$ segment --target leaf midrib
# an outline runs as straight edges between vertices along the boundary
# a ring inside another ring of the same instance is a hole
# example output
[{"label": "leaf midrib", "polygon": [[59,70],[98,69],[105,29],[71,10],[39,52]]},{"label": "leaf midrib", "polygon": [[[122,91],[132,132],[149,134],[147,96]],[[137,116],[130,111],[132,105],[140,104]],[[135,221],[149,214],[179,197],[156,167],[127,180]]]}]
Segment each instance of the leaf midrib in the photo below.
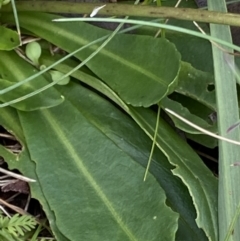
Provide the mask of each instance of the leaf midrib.
[{"label": "leaf midrib", "polygon": [[121,218],[121,217],[118,213],[114,208],[111,202],[97,183],[94,178],[88,170],[87,168],[84,164],[82,160],[78,155],[77,152],[62,130],[58,123],[56,122],[53,124],[52,120],[54,120],[54,116],[50,113],[50,111],[46,109],[42,112],[45,118],[49,125],[53,130],[53,131],[58,138],[59,142],[62,143],[63,149],[64,147],[66,151],[72,158],[72,159],[76,165],[77,169],[81,172],[89,184],[95,191],[96,195],[102,200],[104,204],[112,215],[114,219],[119,225],[125,234],[128,236],[129,240],[134,241],[139,241],[124,223]]}]

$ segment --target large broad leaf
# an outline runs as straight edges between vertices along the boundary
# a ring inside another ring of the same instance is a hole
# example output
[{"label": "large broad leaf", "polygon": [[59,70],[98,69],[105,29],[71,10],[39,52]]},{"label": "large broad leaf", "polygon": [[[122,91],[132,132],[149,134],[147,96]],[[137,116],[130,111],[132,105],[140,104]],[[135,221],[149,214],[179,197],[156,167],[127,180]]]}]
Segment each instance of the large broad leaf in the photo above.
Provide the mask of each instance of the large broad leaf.
[{"label": "large broad leaf", "polygon": [[[205,223],[200,222],[199,225],[205,227],[207,231],[213,225],[216,231],[216,210],[214,209],[217,197],[216,192],[217,183],[215,178],[211,175],[197,155],[187,146],[186,142],[181,139],[161,120],[158,139],[159,141],[157,144],[167,156],[170,162],[178,165],[182,173],[185,171],[186,175],[182,175],[182,179],[187,182],[190,189],[195,189],[190,192],[194,195],[204,189],[202,199],[206,198],[206,202],[196,202],[197,208],[199,210],[198,214],[201,218],[205,216],[210,221]],[[189,197],[188,193],[179,180],[174,178],[175,177],[168,172],[173,168],[166,163],[166,158],[158,153],[156,160],[159,160],[159,166],[153,160],[151,171],[165,190],[168,200],[169,205],[180,214],[179,227],[176,240],[205,240],[203,234],[196,228],[195,223],[196,214],[192,207],[192,201]],[[132,148],[138,146],[138,151],[132,150],[129,155],[135,154],[135,161],[142,163],[140,156],[148,156],[150,148],[149,143],[144,141],[144,136],[138,131],[134,125],[130,125],[131,122],[121,116],[121,122],[112,122],[110,117],[108,121],[104,120],[108,114],[103,116],[98,114],[106,111],[103,109],[98,109],[96,113],[91,107],[91,103],[84,102],[80,104],[80,99],[78,107],[81,105],[81,109],[85,106],[86,115],[90,115],[92,120],[100,126],[104,126],[104,129],[112,139],[120,145],[124,145],[124,151],[130,150],[129,146],[118,140],[124,135],[124,140],[128,140],[127,143],[132,143]],[[134,111],[123,103],[119,99],[113,92],[98,79],[80,71],[76,71],[72,76],[91,86],[110,98],[114,101],[130,114],[149,136],[153,137],[156,116],[147,110],[139,109],[138,108]],[[71,60],[57,66],[57,69],[67,72],[75,66]],[[194,182],[195,176],[197,176],[202,180],[206,181],[207,185],[203,186]],[[44,64],[49,65],[53,62],[46,55],[42,60]],[[188,165],[188,162],[194,161],[194,165]],[[69,98],[77,98],[77,94],[73,95]],[[67,95],[66,90],[62,94]],[[204,178],[208,174],[208,180]],[[201,203],[205,206],[200,208]],[[199,200],[198,196],[193,198]],[[210,234],[212,238],[215,234]],[[171,147],[172,143],[175,146]],[[210,206],[208,208],[208,201]],[[116,116],[114,119],[117,120]]]},{"label": "large broad leaf", "polygon": [[[84,101],[80,98],[78,98],[79,94],[79,90],[76,89],[71,91],[71,93],[67,94],[68,90],[62,89],[61,93],[67,96],[72,103],[76,103],[77,108],[93,123],[100,128],[101,128],[105,135],[109,138],[134,160],[145,167],[147,158],[148,158],[151,147],[151,142],[143,132],[137,127],[135,123],[116,109],[112,108],[109,104],[100,105],[96,108],[93,108],[92,102],[88,101]],[[205,240],[205,236],[202,230],[198,229],[195,222],[196,215],[195,210],[192,204],[192,200],[185,186],[180,179],[173,175],[170,171],[174,168],[169,163],[163,153],[158,150],[156,150],[150,171],[155,177],[166,193],[168,200],[168,204],[172,209],[180,214],[179,225],[176,240],[193,240]],[[99,103],[101,100],[95,97],[95,102]],[[62,70],[67,67],[63,65],[59,66]],[[111,107],[111,116],[109,116],[108,112]],[[89,78],[85,75],[85,80]],[[100,81],[95,79],[95,83]],[[82,79],[84,76],[80,74]],[[80,71],[74,74],[77,75]]]},{"label": "large broad leaf", "polygon": [[[174,240],[177,224],[178,215],[173,212],[165,205],[165,194],[154,177],[150,175],[147,181],[143,183],[144,168],[137,163],[115,143],[106,137],[105,130],[87,115],[86,110],[82,110],[81,105],[77,102],[66,100],[63,105],[47,110],[31,112],[19,112],[21,123],[31,157],[36,163],[36,171],[43,193],[56,217],[56,225],[63,234],[72,241],[77,240],[150,240]],[[70,93],[76,87],[81,101],[87,101],[92,106],[96,105],[94,109],[100,115],[111,115],[115,121],[115,115],[110,108],[105,109],[105,113],[99,110],[104,107],[96,95],[71,83],[67,88]],[[33,125],[38,128],[34,130]],[[121,137],[124,144],[124,137]]]},{"label": "large broad leaf", "polygon": [[[2,79],[0,77],[0,86],[1,90],[10,86],[29,77],[37,72],[35,68],[19,57],[15,52],[11,51],[10,52],[4,51],[0,51],[0,75]],[[51,88],[46,91],[35,96],[11,105],[20,110],[26,111],[30,111],[38,109],[47,108],[55,106],[62,103],[64,99],[54,88]],[[4,103],[15,99],[23,96],[41,88],[49,83],[43,76],[39,76],[30,82],[24,84],[19,87],[4,94],[0,96],[0,100]]]},{"label": "large broad leaf", "polygon": [[[127,120],[123,119],[123,115],[119,116],[114,110],[110,110],[111,115],[108,114],[109,107],[105,109],[104,107],[100,108],[96,104],[100,102],[98,99],[93,106],[92,102],[87,101],[81,104],[82,100],[77,100],[78,96],[84,96],[81,98],[85,99],[85,91],[81,94],[77,88],[74,92],[70,92],[67,99],[71,97],[78,107],[83,111],[83,107],[85,106],[85,115],[90,116],[88,119],[93,121],[98,127],[105,131],[104,133],[126,152],[136,161],[143,163],[147,158],[149,153],[145,151],[150,149],[149,142],[146,142],[144,136],[132,125]],[[166,161],[162,161],[166,159],[166,158],[158,153],[157,157],[161,162],[160,166],[153,162],[152,171],[166,192],[170,204],[172,208],[180,213],[181,217],[179,221],[179,231],[176,240],[191,240],[194,236],[194,240],[204,240],[204,235],[195,226],[195,212],[192,208],[191,199],[182,184],[169,173],[171,166],[167,165]],[[175,140],[179,143],[176,145],[183,147],[187,144],[181,140],[175,137],[167,126],[162,125],[161,133],[166,132],[166,136],[169,130],[173,139],[166,138],[162,137],[168,141],[170,146],[173,140]],[[96,79],[83,73],[79,75],[80,79],[85,81],[86,83],[93,84],[99,83],[99,91],[103,91],[103,85]],[[188,148],[187,156],[192,155],[194,159],[198,158]],[[70,69],[66,69],[66,65],[62,64],[59,68],[63,71],[67,71]],[[67,87],[62,94],[66,95],[69,90]],[[78,75],[79,70],[73,77],[77,77]],[[150,123],[154,126],[155,125],[154,121]],[[201,170],[201,162],[199,162],[200,167],[199,170]],[[181,154],[182,158],[184,158],[183,152]],[[210,181],[214,184],[214,179]],[[92,109],[95,106],[97,110]],[[121,120],[121,122],[117,122],[117,120]],[[191,231],[191,235],[189,235],[190,229]],[[152,116],[147,117],[152,119]],[[108,121],[105,120],[108,116]],[[136,147],[140,147],[137,150]],[[121,126],[119,131],[119,127]],[[133,137],[137,136],[137,138]]]},{"label": "large broad leaf", "polygon": [[[99,110],[95,111],[92,107],[92,102],[78,100],[79,93],[79,89],[75,88],[68,95],[67,99],[71,98],[71,101],[77,103],[78,109],[81,110],[85,109],[85,114],[103,130],[107,137],[113,141],[135,161],[143,165],[144,166],[149,155],[151,142],[149,140],[140,129],[135,126],[137,125],[114,107],[111,112],[115,114],[110,116],[108,114],[104,115],[103,113],[108,111],[110,105],[107,105],[108,109],[105,108],[106,104],[101,106],[103,109],[99,109],[97,104],[96,108]],[[192,200],[189,195],[187,190],[180,180],[171,174],[172,167],[161,153],[158,150],[154,156],[154,160],[150,170],[164,189],[168,199],[168,204],[176,211],[180,213],[179,226],[176,238],[175,240],[179,240],[191,241],[194,237],[194,240],[205,240],[203,232],[195,226],[195,211],[192,204]],[[16,168],[22,171],[26,175],[38,180],[37,175],[35,178],[35,165],[27,156],[22,153],[19,161],[15,161],[15,157],[8,156],[0,148],[0,153],[9,164],[11,168]],[[21,139],[23,138],[18,117],[14,115],[15,111],[10,108],[4,108],[0,119],[0,123],[6,127],[10,131],[14,128],[14,133]],[[37,182],[36,184],[31,185],[33,197],[38,199],[41,202],[51,224],[53,230],[59,241],[60,240],[66,240],[59,237],[59,231],[56,226],[55,222],[55,218],[53,218],[43,194],[39,193]],[[61,89],[63,90],[62,94],[67,95],[68,89]],[[67,68],[64,65],[58,66],[62,69]],[[84,74],[80,76],[84,79]]]},{"label": "large broad leaf", "polygon": [[[172,101],[170,107],[162,104],[167,102],[165,101],[166,97],[161,101],[161,106],[167,107],[173,110],[196,124],[202,125],[200,127],[206,128],[212,131],[216,132],[216,125],[207,122],[210,122],[209,116],[212,112],[207,106],[200,103],[191,99],[190,102],[188,98],[182,105],[182,98],[174,102]],[[188,133],[195,133],[192,135],[186,133],[187,137],[199,143],[208,147],[213,148],[217,145],[217,139],[209,137],[205,135],[199,135],[200,133],[194,129],[185,124],[181,121],[176,118],[172,118],[173,122],[179,129],[183,130]],[[193,82],[192,84],[190,80],[186,83],[184,82],[186,76],[186,70],[185,66],[189,66],[193,73],[193,69],[190,65],[186,63],[182,63],[182,67],[180,73],[180,82],[177,90],[184,94],[182,97],[189,96],[193,97],[195,99],[197,98],[197,94],[193,91],[195,89],[187,86],[193,84],[197,81],[201,81],[201,74],[199,78],[193,78]],[[89,75],[89,71],[76,71],[72,76],[89,85],[108,96],[108,94],[105,89],[106,89],[106,85],[94,77]],[[54,67],[56,69],[65,73],[67,73],[77,66],[77,62],[72,60],[68,60]],[[44,52],[40,60],[41,64],[48,66],[59,60],[61,56],[51,56],[45,52]],[[205,81],[206,77],[203,74],[203,89],[208,84]],[[204,73],[204,72],[196,70],[196,72]],[[198,134],[196,138],[195,136],[196,132]],[[115,97],[115,101],[117,101]],[[190,105],[192,105],[190,109]],[[176,94],[173,95],[176,96]]]},{"label": "large broad leaf", "polygon": [[0,50],[11,50],[17,47],[20,43],[19,39],[20,39],[18,34],[17,32],[2,26],[0,26]]},{"label": "large broad leaf", "polygon": [[[135,106],[149,106],[160,101],[165,96],[172,91],[176,83],[180,66],[180,55],[173,44],[164,39],[154,39],[153,37],[133,35],[117,35],[100,53],[87,63],[87,66],[121,96],[124,101]],[[98,28],[82,22],[78,23],[74,22],[66,23],[53,23],[51,20],[59,16],[40,13],[20,13],[19,16],[21,26],[65,50],[71,52],[92,41],[109,34],[109,31]],[[85,59],[95,50],[100,46],[96,44],[74,55],[81,60]],[[11,21],[12,17],[8,15],[3,15],[4,21]]]}]

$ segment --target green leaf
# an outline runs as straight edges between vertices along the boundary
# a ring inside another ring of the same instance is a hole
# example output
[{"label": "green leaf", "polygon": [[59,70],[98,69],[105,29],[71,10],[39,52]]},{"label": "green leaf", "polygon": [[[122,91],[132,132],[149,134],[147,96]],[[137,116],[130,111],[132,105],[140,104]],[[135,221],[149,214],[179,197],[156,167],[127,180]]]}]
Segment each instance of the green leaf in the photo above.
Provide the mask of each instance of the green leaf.
[{"label": "green leaf", "polygon": [[[182,62],[181,67],[177,89],[176,87],[175,93],[170,96],[171,100],[163,99],[162,104],[165,107],[167,107],[180,115],[184,117],[188,120],[214,133],[217,133],[217,123],[215,120],[211,120],[211,115],[216,112],[215,89],[214,80],[212,74],[207,73],[194,68],[189,63]],[[200,133],[184,123],[178,119],[171,116],[174,123],[178,128],[188,133],[193,133],[185,135],[192,140],[210,148],[217,147],[218,141],[214,138],[204,135],[199,136]],[[197,136],[193,135],[197,134]]]},{"label": "green leaf", "polygon": [[0,235],[1,241],[23,241],[23,240],[17,237],[15,237],[10,234],[4,230],[0,230]]},{"label": "green leaf", "polygon": [[[170,210],[166,205],[164,192],[151,174],[147,181],[143,182],[144,169],[110,139],[106,137],[105,130],[87,115],[86,110],[81,110],[81,103],[74,98],[74,102],[68,99],[61,106],[41,111],[19,113],[20,118],[31,157],[36,163],[36,171],[45,197],[56,216],[56,224],[62,233],[71,240],[159,240],[160,236],[167,240],[174,240],[177,224],[178,215]],[[75,89],[82,100],[89,103],[99,115],[111,115],[114,120],[115,113],[106,107],[105,113],[99,110],[102,104],[98,96],[77,85],[70,83],[68,87],[68,94]],[[39,128],[33,130],[33,124]],[[33,136],[37,137],[33,143]],[[121,140],[124,144],[124,135]]]},{"label": "green leaf", "polygon": [[[19,81],[21,81],[32,75],[36,73],[37,70],[32,66],[18,56],[16,53],[12,52],[2,51],[0,54],[1,55],[0,62],[0,76],[2,76],[2,79],[0,79],[1,89],[8,87]],[[32,111],[38,109],[53,107],[62,103],[65,97],[60,96],[58,92],[53,88],[51,88],[42,93],[35,96],[12,105],[14,107],[20,110],[27,111]],[[48,84],[48,82],[44,76],[39,76],[32,81],[25,84],[0,96],[0,100],[4,103],[15,99],[21,97],[38,89]]]},{"label": "green leaf", "polygon": [[[178,102],[170,99],[171,98],[165,97],[161,102],[161,106],[165,107],[163,108],[168,108],[173,111],[190,121],[199,126],[209,131],[216,132],[217,132],[216,127],[217,126],[210,125],[208,122],[201,118],[196,115],[192,114],[189,110]],[[186,124],[181,122],[178,118],[175,117],[170,115],[173,121],[178,128],[192,134],[202,134],[201,132],[193,128]]]},{"label": "green leaf", "polygon": [[181,69],[179,77],[178,87],[176,88],[176,92],[180,93],[189,97],[196,100],[214,111],[216,111],[216,101],[215,90],[214,79],[213,75],[196,69],[193,67],[188,63],[182,62]]},{"label": "green leaf", "polygon": [[[182,60],[191,64],[194,68],[198,68],[199,70],[204,71],[209,73],[213,73],[213,67],[211,51],[211,46],[210,42],[200,38],[193,36],[171,31],[166,31],[166,38],[170,41],[175,44],[182,57]],[[182,27],[196,31],[196,27],[191,22],[171,19],[169,22],[169,24]],[[208,27],[204,27],[204,24],[199,25],[204,29],[207,34],[209,31]]]},{"label": "green leaf", "polygon": [[[197,212],[197,216],[196,220],[198,227],[202,228],[210,240],[215,241],[217,237],[217,233],[218,229],[217,224],[217,180],[207,168],[197,154],[193,151],[189,145],[185,142],[165,123],[160,119],[156,146],[166,154],[170,163],[177,167],[172,172],[182,180],[188,188],[189,192],[193,199],[193,202]],[[153,139],[154,133],[154,128],[156,120],[156,116],[149,110],[141,108],[130,108],[129,113],[150,138]]]},{"label": "green leaf", "polygon": [[51,228],[54,234],[58,241],[69,241],[59,230],[56,225],[56,220],[55,216],[53,212],[50,208],[39,183],[38,177],[36,174],[36,164],[31,160],[25,140],[21,125],[16,109],[10,107],[6,107],[2,109],[1,108],[0,123],[4,127],[17,138],[24,147],[24,149],[20,155],[15,155],[0,145],[0,154],[8,164],[9,169],[16,169],[25,175],[37,181],[37,182],[33,183],[29,183],[31,190],[31,196],[36,199],[40,202],[46,214],[51,225]]},{"label": "green leaf", "polygon": [[17,32],[2,26],[0,26],[0,37],[1,35],[0,42],[0,50],[11,50],[19,46],[20,42],[19,41],[19,37],[17,33]]},{"label": "green leaf", "polygon": [[[169,42],[165,39],[156,39],[152,37],[133,35],[117,35],[101,52],[87,63],[88,67],[121,96],[124,101],[135,106],[149,106],[160,101],[163,97],[172,92],[175,86],[180,68],[180,55],[174,45]],[[40,13],[20,13],[19,16],[21,26],[43,38],[49,41],[55,45],[69,52],[77,49],[98,38],[109,34],[108,31],[83,23],[53,23],[51,20],[57,16]],[[98,45],[94,45],[75,55],[82,61],[92,53],[92,52],[98,48]],[[3,16],[5,20],[11,20],[7,16]],[[81,28],[81,34],[78,33]]]},{"label": "green leaf", "polygon": [[10,218],[8,217],[1,217],[0,215],[0,225],[2,229],[4,229],[14,236],[17,237],[20,235],[21,236],[23,236],[26,231],[29,231],[34,228],[37,223],[33,217],[25,215],[21,216],[18,214],[16,214]]},{"label": "green leaf", "polygon": [[[168,162],[165,156],[156,148],[150,171],[155,177],[163,188],[166,193],[168,200],[168,205],[180,214],[179,224],[179,228],[177,233],[176,240],[183,240],[187,241],[198,240],[202,241],[207,239],[206,238],[202,231],[197,227],[195,222],[196,214],[190,197],[188,191],[180,179],[171,173],[172,166]],[[106,112],[105,107],[94,109],[92,103],[90,102],[78,100],[79,103],[75,106],[81,106],[81,111],[85,110],[85,114],[95,123],[100,126],[105,130],[106,135],[110,138],[136,161],[145,166],[151,148],[151,144],[144,134],[125,116],[114,110],[110,111],[111,113],[115,113],[113,120],[111,118]],[[73,77],[80,80],[94,88],[114,101],[126,110],[130,110],[126,107],[121,106],[121,101],[116,99],[115,93],[111,90],[98,79],[79,70],[72,74]],[[78,63],[68,60],[55,67],[65,73],[66,73]],[[45,65],[49,65],[58,58],[53,59],[44,54],[41,59]],[[168,126],[164,125],[160,132],[168,136],[169,129],[171,135],[172,131]],[[79,99],[79,94],[78,90],[75,90],[75,94],[71,93],[69,97],[73,101]],[[181,140],[176,144],[179,146],[187,144]],[[62,94],[67,95],[67,90],[65,90]],[[154,129],[155,124],[153,119],[152,123]],[[156,117],[149,116],[149,118],[154,119]],[[195,152],[191,154],[196,158]],[[121,137],[124,137],[125,142],[123,142]],[[169,139],[169,144],[172,142]],[[100,116],[99,113],[103,113]]]}]

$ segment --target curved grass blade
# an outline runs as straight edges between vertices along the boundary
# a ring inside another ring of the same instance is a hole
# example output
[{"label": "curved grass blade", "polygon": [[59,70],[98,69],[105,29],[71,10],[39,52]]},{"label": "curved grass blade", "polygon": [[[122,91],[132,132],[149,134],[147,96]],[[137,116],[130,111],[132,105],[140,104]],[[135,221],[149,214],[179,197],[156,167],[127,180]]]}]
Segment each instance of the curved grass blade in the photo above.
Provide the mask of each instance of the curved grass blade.
[{"label": "curved grass blade", "polygon": [[154,136],[152,144],[151,150],[147,164],[146,170],[145,171],[144,178],[143,180],[145,181],[147,177],[147,173],[148,173],[150,167],[153,154],[156,142],[157,134],[159,127],[160,109],[161,111],[160,103],[158,106],[157,118],[156,122],[156,126],[154,134]]},{"label": "curved grass blade", "polygon": [[76,22],[74,21],[81,22],[85,21],[88,22],[107,22],[122,23],[122,22],[130,24],[135,24],[145,26],[149,26],[153,27],[166,29],[183,33],[194,36],[213,41],[240,52],[240,47],[238,46],[223,40],[211,36],[187,29],[180,27],[173,26],[168,24],[156,23],[147,21],[139,20],[123,19],[117,18],[119,19],[109,18],[93,18],[95,19],[89,18],[73,18],[65,19],[61,18],[59,19],[55,19],[52,21],[57,22]]},{"label": "curved grass blade", "polygon": [[12,7],[15,20],[16,27],[18,34],[20,45],[21,43],[21,34],[19,22],[18,15],[15,3],[15,0],[11,0]]}]

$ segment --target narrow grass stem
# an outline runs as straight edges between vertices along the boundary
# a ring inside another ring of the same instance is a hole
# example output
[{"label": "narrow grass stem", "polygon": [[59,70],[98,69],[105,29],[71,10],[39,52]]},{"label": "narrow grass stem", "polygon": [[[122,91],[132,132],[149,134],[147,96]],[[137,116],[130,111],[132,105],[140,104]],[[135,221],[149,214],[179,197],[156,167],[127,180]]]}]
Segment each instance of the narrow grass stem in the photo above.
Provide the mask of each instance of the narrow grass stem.
[{"label": "narrow grass stem", "polygon": [[148,161],[144,176],[144,179],[142,180],[146,181],[147,176],[151,163],[152,158],[154,151],[155,146],[156,144],[158,132],[159,124],[160,112],[161,108],[159,103],[158,108],[157,117],[156,121],[156,125],[154,133],[154,136],[152,144],[151,150]]}]

